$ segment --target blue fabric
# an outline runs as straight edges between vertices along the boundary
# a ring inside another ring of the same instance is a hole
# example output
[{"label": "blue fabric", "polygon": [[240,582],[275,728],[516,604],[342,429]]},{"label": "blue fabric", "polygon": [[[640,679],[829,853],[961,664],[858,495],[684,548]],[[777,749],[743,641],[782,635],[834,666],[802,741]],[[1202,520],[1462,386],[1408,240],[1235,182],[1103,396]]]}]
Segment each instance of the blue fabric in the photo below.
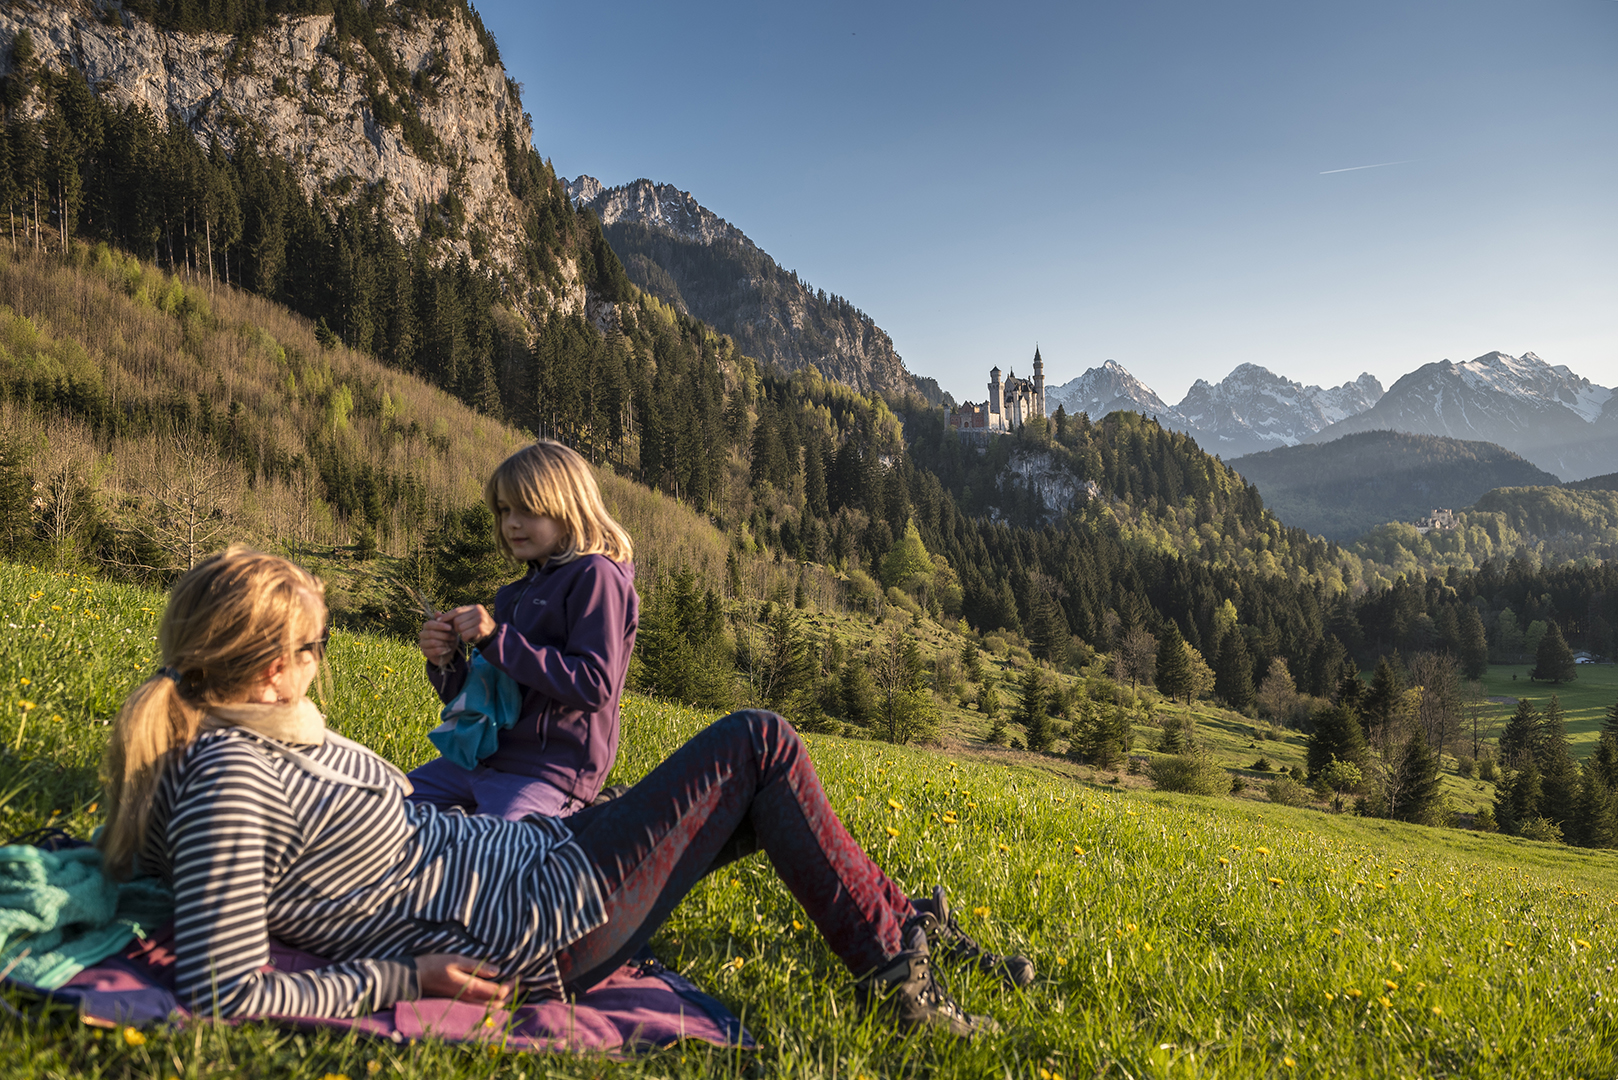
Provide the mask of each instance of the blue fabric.
[{"label": "blue fabric", "polygon": [[153,879],[143,878],[119,885],[102,874],[100,851],[90,847],[74,847],[52,852],[28,845],[0,846],[0,970],[13,980],[40,988],[56,989],[85,969],[118,952],[147,926],[165,922],[172,914],[172,895]]},{"label": "blue fabric", "polygon": [[428,734],[430,740],[444,758],[465,769],[472,769],[498,749],[498,731],[514,726],[519,718],[522,704],[522,692],[515,680],[474,650],[467,678],[460,691],[442,710],[440,725]]}]

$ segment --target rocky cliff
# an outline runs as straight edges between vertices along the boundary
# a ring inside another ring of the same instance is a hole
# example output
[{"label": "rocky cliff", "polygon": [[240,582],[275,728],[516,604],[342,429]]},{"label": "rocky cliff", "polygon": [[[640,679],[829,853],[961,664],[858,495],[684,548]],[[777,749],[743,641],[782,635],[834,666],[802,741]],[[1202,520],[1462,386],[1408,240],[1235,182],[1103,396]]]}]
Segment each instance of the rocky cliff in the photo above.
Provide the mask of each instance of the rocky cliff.
[{"label": "rocky cliff", "polygon": [[617,187],[605,187],[593,177],[581,176],[567,185],[571,198],[596,213],[613,248],[634,284],[732,337],[743,352],[791,371],[813,365],[826,377],[867,392],[917,390],[935,402],[943,399],[934,380],[914,378],[907,372],[888,334],[844,298],[816,289],[781,267],[737,228],[698,203],[690,193],[645,179]]},{"label": "rocky cliff", "polygon": [[401,243],[429,233],[436,261],[464,258],[500,278],[514,306],[532,313],[558,307],[565,312],[583,311],[587,298],[576,260],[562,258],[545,276],[529,273],[523,208],[508,183],[509,156],[531,146],[532,128],[488,34],[467,6],[438,4],[439,17],[425,15],[423,6],[372,0],[365,34],[344,33],[333,14],[272,16],[250,34],[171,29],[114,0],[55,0],[49,3],[6,3],[0,10],[0,74],[9,74],[14,41],[26,31],[41,70],[78,71],[101,98],[180,120],[203,145],[215,140],[229,154],[250,141],[260,152],[289,161],[306,195],[333,211],[368,193],[377,200]]}]

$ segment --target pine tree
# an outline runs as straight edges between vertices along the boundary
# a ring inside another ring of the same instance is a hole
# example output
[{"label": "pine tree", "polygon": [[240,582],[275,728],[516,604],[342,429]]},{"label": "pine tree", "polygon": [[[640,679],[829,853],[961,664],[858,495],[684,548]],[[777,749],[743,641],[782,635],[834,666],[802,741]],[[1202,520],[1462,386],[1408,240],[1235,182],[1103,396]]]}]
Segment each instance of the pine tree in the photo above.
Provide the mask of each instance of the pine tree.
[{"label": "pine tree", "polygon": [[1398,783],[1389,807],[1389,816],[1397,820],[1431,824],[1439,805],[1440,783],[1438,758],[1430,750],[1420,732],[1413,732],[1404,744],[1397,767]]},{"label": "pine tree", "polygon": [[1165,630],[1158,644],[1156,663],[1156,686],[1159,692],[1172,699],[1183,697],[1189,707],[1194,687],[1194,676],[1184,640],[1176,623],[1172,620],[1167,620]]},{"label": "pine tree", "polygon": [[1229,707],[1240,712],[1248,712],[1253,706],[1255,698],[1251,662],[1243,635],[1238,628],[1226,633],[1221,644],[1215,672],[1215,693]]},{"label": "pine tree", "polygon": [[1564,714],[1557,695],[1553,694],[1543,716],[1536,762],[1541,775],[1542,792],[1538,814],[1565,829],[1575,819],[1581,784],[1579,770],[1569,753]]},{"label": "pine tree", "polygon": [[1368,747],[1358,718],[1353,709],[1343,703],[1318,710],[1312,717],[1314,728],[1307,743],[1307,770],[1310,777],[1317,777],[1332,760],[1347,761],[1364,768],[1368,757]]},{"label": "pine tree", "polygon": [[1607,849],[1618,847],[1618,792],[1605,778],[1603,768],[1595,767],[1593,761],[1587,761],[1583,769],[1576,816],[1563,827],[1566,832],[1571,826],[1573,830],[1568,836],[1569,841],[1585,847]]},{"label": "pine tree", "polygon": [[1501,831],[1516,836],[1528,822],[1538,816],[1538,809],[1542,799],[1542,785],[1537,767],[1530,756],[1521,768],[1507,771],[1497,783],[1495,806],[1495,816]]},{"label": "pine tree", "polygon": [[1503,764],[1514,768],[1520,768],[1528,761],[1537,761],[1543,737],[1543,718],[1530,699],[1524,698],[1519,700],[1515,709],[1499,739],[1499,750]]},{"label": "pine tree", "polygon": [[1040,670],[1031,664],[1026,670],[1021,683],[1019,705],[1016,720],[1024,727],[1028,749],[1041,753],[1048,749],[1054,740],[1054,729],[1046,710],[1047,690]]},{"label": "pine tree", "polygon": [[1395,665],[1385,656],[1379,659],[1371,687],[1365,695],[1361,716],[1368,738],[1379,746],[1384,746],[1397,735],[1389,729],[1405,690],[1403,679]]},{"label": "pine tree", "polygon": [[1528,673],[1531,680],[1559,683],[1574,681],[1577,677],[1577,665],[1557,623],[1549,619],[1545,635],[1540,640],[1536,654],[1536,666]]},{"label": "pine tree", "polygon": [[1468,605],[1463,606],[1459,620],[1459,661],[1464,678],[1475,680],[1483,678],[1487,672],[1488,662],[1488,648],[1486,634],[1481,616],[1475,607]]}]

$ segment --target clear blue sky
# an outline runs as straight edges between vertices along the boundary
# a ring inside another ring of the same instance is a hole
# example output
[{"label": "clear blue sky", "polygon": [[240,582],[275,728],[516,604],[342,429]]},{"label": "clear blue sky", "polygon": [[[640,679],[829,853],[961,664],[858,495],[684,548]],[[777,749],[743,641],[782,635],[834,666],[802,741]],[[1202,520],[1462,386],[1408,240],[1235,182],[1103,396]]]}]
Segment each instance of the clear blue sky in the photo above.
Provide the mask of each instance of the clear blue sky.
[{"label": "clear blue sky", "polygon": [[1618,3],[1613,0],[1340,0],[1334,3],[1262,2],[982,3],[652,4],[631,0],[599,5],[491,0],[478,5],[533,116],[536,146],[565,177],[589,173],[609,185],[647,177],[685,189],[815,286],[846,296],[889,332],[910,370],[936,378],[959,398],[982,398],[988,367],[1026,371],[1037,340],[1054,384],[1112,357],[1175,404],[1197,377],[1214,381],[1248,361],[1306,383],[1339,384],[1368,369],[1385,383],[1425,362],[1529,350],[1607,386],[1618,384]]}]

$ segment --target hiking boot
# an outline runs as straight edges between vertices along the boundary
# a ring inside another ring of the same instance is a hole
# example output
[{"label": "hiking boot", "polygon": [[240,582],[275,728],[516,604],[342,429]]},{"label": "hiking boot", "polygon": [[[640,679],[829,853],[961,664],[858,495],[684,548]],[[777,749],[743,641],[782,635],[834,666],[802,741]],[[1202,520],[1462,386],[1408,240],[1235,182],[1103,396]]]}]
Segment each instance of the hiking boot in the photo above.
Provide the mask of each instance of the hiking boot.
[{"label": "hiking boot", "polygon": [[1003,956],[986,951],[964,931],[951,911],[943,888],[935,885],[931,898],[912,898],[911,902],[917,913],[917,921],[934,945],[938,956],[950,962],[969,963],[985,974],[1000,978],[1010,989],[1022,988],[1031,984],[1035,976],[1035,967],[1031,961],[1021,956]]},{"label": "hiking boot", "polygon": [[855,985],[856,997],[862,1008],[879,1010],[893,1020],[902,1032],[932,1026],[960,1038],[969,1039],[977,1033],[999,1031],[998,1025],[992,1018],[968,1014],[950,995],[932,973],[926,935],[919,925],[912,923],[904,932],[904,951],[889,959],[883,967],[859,980]]}]

